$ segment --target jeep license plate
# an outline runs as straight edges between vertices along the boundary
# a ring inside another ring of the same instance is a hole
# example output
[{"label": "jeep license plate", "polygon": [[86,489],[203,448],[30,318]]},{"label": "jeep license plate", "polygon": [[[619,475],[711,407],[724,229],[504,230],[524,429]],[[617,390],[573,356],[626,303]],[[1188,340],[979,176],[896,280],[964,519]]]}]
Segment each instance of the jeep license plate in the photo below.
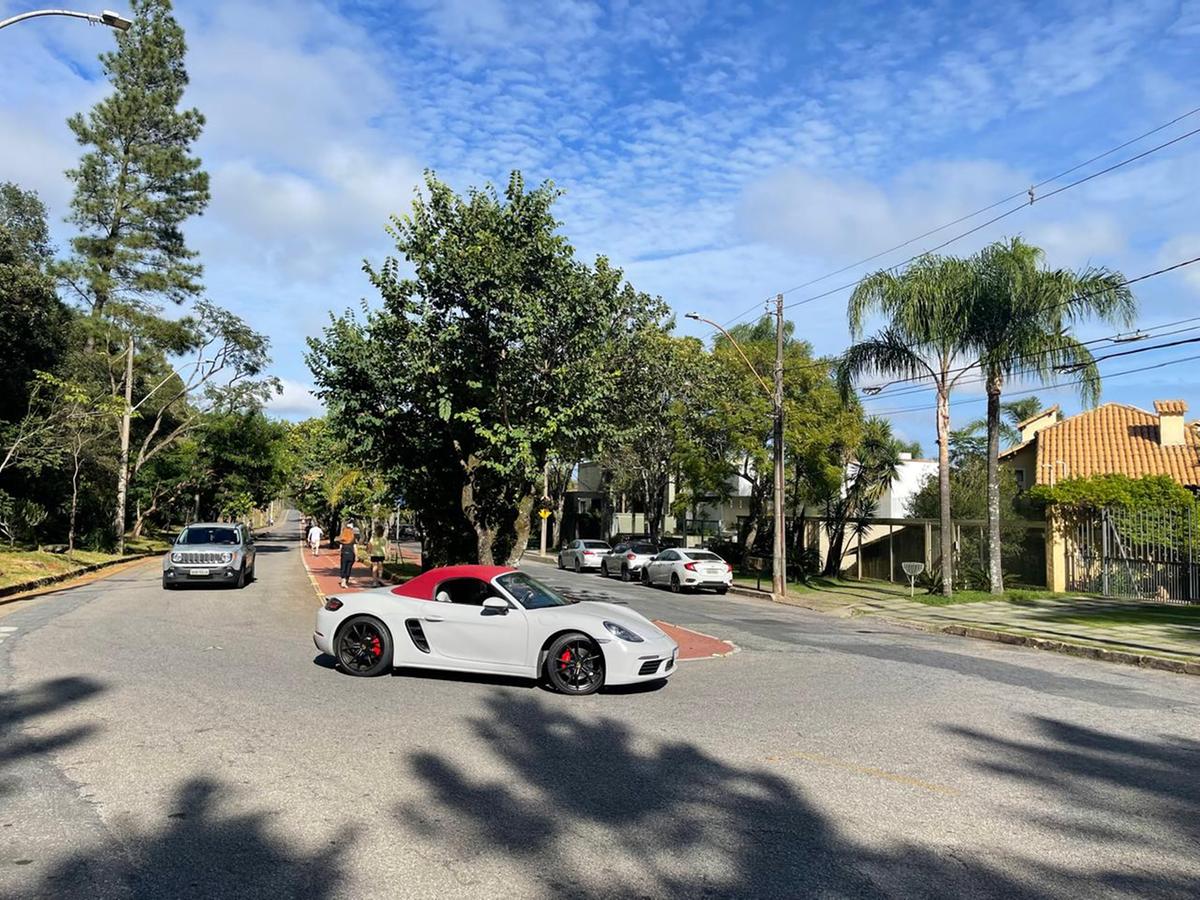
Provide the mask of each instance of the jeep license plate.
[{"label": "jeep license plate", "polygon": [[195,577],[206,577],[210,574],[210,570],[206,568],[194,568],[189,571],[189,575]]}]

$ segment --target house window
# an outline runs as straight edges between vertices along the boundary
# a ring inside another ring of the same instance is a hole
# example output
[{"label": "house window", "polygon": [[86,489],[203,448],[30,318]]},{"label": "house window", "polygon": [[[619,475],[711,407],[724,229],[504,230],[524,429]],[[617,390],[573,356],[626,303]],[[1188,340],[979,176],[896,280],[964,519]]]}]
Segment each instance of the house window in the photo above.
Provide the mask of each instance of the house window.
[{"label": "house window", "polygon": [[1015,468],[1014,471],[1016,484],[1019,490],[1024,490],[1026,485],[1025,478],[1025,470],[1022,468]]}]

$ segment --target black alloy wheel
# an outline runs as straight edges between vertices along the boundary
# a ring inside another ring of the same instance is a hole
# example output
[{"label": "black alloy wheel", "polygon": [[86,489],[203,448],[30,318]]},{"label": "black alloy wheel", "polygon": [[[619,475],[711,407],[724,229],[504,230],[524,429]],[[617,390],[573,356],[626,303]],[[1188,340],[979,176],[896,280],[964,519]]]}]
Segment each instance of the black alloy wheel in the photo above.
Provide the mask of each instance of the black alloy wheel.
[{"label": "black alloy wheel", "polygon": [[677,574],[672,574],[670,584],[670,588],[673,593],[680,593],[682,590],[682,585]]},{"label": "black alloy wheel", "polygon": [[574,562],[574,570],[576,574],[581,574],[582,570],[582,566],[580,558],[577,555]]},{"label": "black alloy wheel", "polygon": [[631,579],[629,569],[627,565],[623,565],[621,571],[621,581],[628,583]]},{"label": "black alloy wheel", "polygon": [[235,586],[239,590],[245,587],[247,580],[246,565],[243,563],[239,570]]},{"label": "black alloy wheel", "polygon": [[596,692],[604,683],[604,660],[599,647],[592,639],[581,633],[570,633],[561,636],[553,642],[548,651],[545,666],[546,679],[552,688],[561,693],[576,695],[586,695]]},{"label": "black alloy wheel", "polygon": [[357,616],[346,622],[338,632],[335,647],[338,662],[348,674],[361,677],[375,676],[391,669],[392,647],[390,634],[380,621],[368,616]]},{"label": "black alloy wheel", "polygon": [[164,573],[162,577],[162,585],[164,590],[172,590],[177,586],[169,581],[165,573]]}]

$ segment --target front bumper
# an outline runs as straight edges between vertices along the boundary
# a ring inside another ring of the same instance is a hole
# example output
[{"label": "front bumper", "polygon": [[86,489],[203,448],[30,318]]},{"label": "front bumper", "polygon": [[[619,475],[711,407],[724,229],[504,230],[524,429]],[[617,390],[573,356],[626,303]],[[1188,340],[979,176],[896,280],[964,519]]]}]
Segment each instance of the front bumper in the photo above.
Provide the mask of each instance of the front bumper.
[{"label": "front bumper", "polygon": [[606,641],[602,647],[606,670],[605,685],[624,685],[654,681],[670,677],[675,672],[677,665],[678,645],[666,635],[638,643],[616,640]]},{"label": "front bumper", "polygon": [[164,580],[170,584],[212,583],[226,584],[236,582],[240,571],[233,563],[202,567],[196,566],[173,565],[163,568]]}]

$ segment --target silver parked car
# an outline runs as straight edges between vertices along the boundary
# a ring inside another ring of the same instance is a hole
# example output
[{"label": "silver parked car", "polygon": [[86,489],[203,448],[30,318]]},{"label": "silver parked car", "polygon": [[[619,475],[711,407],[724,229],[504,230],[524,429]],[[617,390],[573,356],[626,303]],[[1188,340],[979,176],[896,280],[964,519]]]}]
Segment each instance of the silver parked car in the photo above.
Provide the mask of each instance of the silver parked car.
[{"label": "silver parked car", "polygon": [[631,581],[638,577],[643,566],[659,552],[660,548],[654,544],[643,540],[632,540],[618,545],[601,558],[601,574],[605,576],[619,574],[622,581]]},{"label": "silver parked car", "polygon": [[190,583],[232,584],[241,589],[254,575],[256,555],[252,531],[246,525],[231,523],[196,523],[186,526],[176,539],[170,552],[164,555],[162,581],[164,589],[172,589],[181,584]]},{"label": "silver parked car", "polygon": [[606,541],[578,539],[569,543],[558,553],[558,565],[559,569],[572,568],[578,573],[587,568],[600,568],[603,556],[611,551],[610,545]]}]

